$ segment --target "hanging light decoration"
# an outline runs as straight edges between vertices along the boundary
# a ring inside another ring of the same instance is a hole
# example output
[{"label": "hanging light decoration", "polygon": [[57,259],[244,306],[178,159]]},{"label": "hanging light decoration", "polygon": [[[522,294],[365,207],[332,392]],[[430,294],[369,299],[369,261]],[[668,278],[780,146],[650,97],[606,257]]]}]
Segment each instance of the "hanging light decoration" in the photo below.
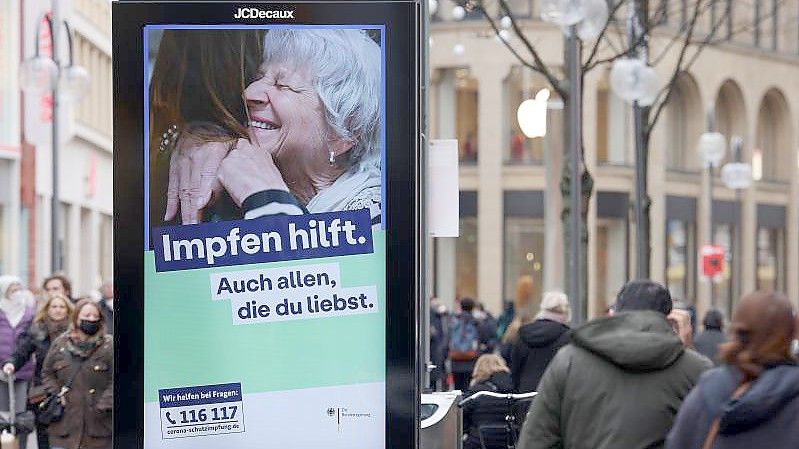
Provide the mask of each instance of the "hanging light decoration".
[{"label": "hanging light decoration", "polygon": [[512,20],[508,15],[504,16],[500,19],[500,26],[504,29],[508,30],[507,29],[511,28],[512,24]]},{"label": "hanging light decoration", "polygon": [[608,4],[606,0],[584,0],[584,18],[577,26],[577,34],[580,39],[584,41],[590,41],[596,39],[602,31],[606,24],[609,16]]},{"label": "hanging light decoration", "polygon": [[466,10],[461,6],[457,5],[453,7],[452,12],[452,18],[457,21],[463,20],[464,19],[466,14]]},{"label": "hanging light decoration", "polygon": [[611,87],[617,96],[630,103],[638,101],[640,106],[646,106],[651,105],[655,98],[658,90],[657,75],[653,68],[648,66],[642,59],[623,57],[614,62],[610,76],[610,81]]},{"label": "hanging light decoration", "polygon": [[461,43],[456,43],[453,47],[453,53],[456,55],[460,56],[464,54],[465,52],[465,46]]},{"label": "hanging light decoration", "polygon": [[586,6],[587,0],[542,0],[540,5],[541,11],[540,15],[542,20],[562,26],[571,26],[578,23],[587,17],[586,12]]}]

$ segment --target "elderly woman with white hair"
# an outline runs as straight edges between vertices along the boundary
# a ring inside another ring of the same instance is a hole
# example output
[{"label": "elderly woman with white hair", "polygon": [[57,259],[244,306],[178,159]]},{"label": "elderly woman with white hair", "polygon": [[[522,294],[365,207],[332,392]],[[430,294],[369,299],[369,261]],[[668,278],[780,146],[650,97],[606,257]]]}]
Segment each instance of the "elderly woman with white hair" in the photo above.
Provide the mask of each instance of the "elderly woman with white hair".
[{"label": "elderly woman with white hair", "polygon": [[368,209],[373,226],[379,226],[381,219],[381,150],[380,145],[381,49],[363,29],[277,29],[266,32],[263,59],[256,78],[244,90],[248,116],[247,139],[238,139],[233,146],[225,142],[200,142],[187,138],[177,143],[178,152],[171,162],[166,219],[175,218],[179,206],[184,224],[198,222],[202,211],[225,191],[242,211],[245,219],[269,215],[296,214]]},{"label": "elderly woman with white hair", "polygon": [[519,337],[513,349],[511,372],[517,392],[527,392],[536,391],[539,382],[548,365],[559,349],[570,342],[569,328],[567,324],[570,318],[570,310],[567,296],[563,292],[551,291],[543,294],[540,310],[533,321],[522,326],[519,331]]}]

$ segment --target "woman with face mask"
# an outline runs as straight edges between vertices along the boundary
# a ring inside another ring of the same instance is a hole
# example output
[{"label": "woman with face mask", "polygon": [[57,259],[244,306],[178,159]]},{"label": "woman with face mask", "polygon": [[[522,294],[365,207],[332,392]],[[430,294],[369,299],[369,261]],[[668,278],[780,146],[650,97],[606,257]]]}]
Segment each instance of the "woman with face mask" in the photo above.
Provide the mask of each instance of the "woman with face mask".
[{"label": "woman with face mask", "polygon": [[[29,327],[34,317],[34,308],[29,306],[26,291],[20,279],[14,276],[0,276],[0,360],[7,360],[15,350],[18,339]],[[28,362],[17,371],[14,385],[15,405],[17,413],[24,411],[26,407],[27,387],[33,376],[34,368],[33,363]],[[10,407],[9,386],[3,375],[3,382],[0,382],[0,411],[8,411]],[[20,446],[24,447],[27,440],[27,435],[21,432],[19,439]]]},{"label": "woman with face mask", "polygon": [[48,426],[51,447],[63,449],[109,449],[112,443],[113,371],[113,340],[111,335],[106,333],[103,316],[96,304],[90,300],[81,300],[76,305],[71,329],[54,340],[44,361],[42,372],[44,386],[47,392],[60,395],[64,410],[63,419]]},{"label": "woman with face mask", "polygon": [[[3,371],[7,374],[13,374],[32,360],[36,361],[32,380],[28,395],[28,401],[34,411],[38,410],[36,406],[45,398],[44,389],[42,382],[42,365],[52,341],[68,329],[74,310],[73,303],[65,296],[56,293],[47,299],[42,309],[38,311],[31,325],[17,340],[16,349],[3,366]],[[46,426],[37,423],[36,434],[39,449],[49,449],[49,441]]]}]

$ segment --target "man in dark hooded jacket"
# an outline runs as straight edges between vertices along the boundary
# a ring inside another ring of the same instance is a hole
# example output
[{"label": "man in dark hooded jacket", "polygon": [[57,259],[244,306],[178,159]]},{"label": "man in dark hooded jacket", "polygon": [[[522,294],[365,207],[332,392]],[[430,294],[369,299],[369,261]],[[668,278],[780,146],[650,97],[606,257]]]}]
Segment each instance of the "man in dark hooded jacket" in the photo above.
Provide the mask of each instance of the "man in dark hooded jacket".
[{"label": "man in dark hooded jacket", "polygon": [[549,366],[538,386],[538,394],[531,407],[523,427],[518,447],[522,449],[554,448],[573,449],[628,449],[661,448],[683,400],[697,382],[702,372],[713,366],[709,360],[690,349],[686,349],[667,318],[673,306],[668,289],[652,281],[633,281],[624,286],[617,298],[616,315],[594,320],[574,330],[571,343],[560,350]]}]

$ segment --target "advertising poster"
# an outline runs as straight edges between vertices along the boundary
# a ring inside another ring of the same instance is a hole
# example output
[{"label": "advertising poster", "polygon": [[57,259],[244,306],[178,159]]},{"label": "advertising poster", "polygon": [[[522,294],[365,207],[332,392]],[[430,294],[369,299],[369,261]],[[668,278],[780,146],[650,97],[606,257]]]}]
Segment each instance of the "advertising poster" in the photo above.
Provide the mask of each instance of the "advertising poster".
[{"label": "advertising poster", "polygon": [[[147,136],[145,244],[144,439],[146,449],[257,448],[383,448],[385,443],[386,240],[384,195],[385,101],[383,27],[370,25],[190,26],[151,25],[143,27],[147,81],[145,131]],[[262,11],[241,9],[242,17]]]},{"label": "advertising poster", "polygon": [[415,1],[368,2],[318,1],[292,4],[261,2],[113,2],[114,122],[115,285],[120,300],[115,315],[116,364],[114,402],[114,449],[304,449],[311,448],[356,449],[414,448],[418,439],[419,327],[423,230],[421,191],[419,52],[419,3]]}]

